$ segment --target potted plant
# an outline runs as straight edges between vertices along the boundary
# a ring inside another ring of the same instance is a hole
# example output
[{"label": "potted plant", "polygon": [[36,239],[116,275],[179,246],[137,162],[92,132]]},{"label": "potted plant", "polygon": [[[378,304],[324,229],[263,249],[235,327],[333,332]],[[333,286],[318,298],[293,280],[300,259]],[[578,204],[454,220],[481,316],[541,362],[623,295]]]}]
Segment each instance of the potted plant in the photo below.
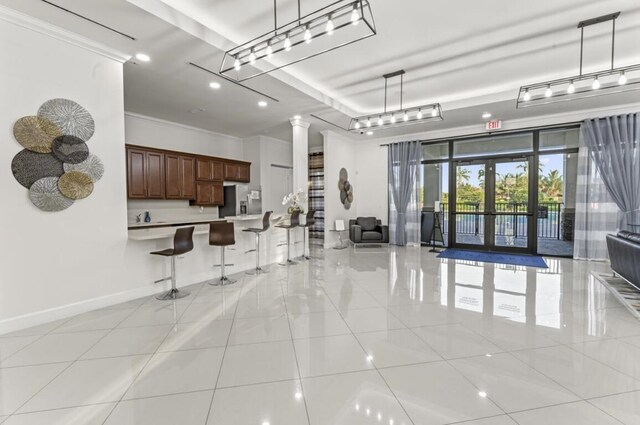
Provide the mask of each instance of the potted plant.
[{"label": "potted plant", "polygon": [[288,213],[291,214],[295,211],[299,211],[301,214],[305,213],[301,205],[307,201],[307,195],[302,189],[298,189],[298,191],[287,195],[283,198],[282,205],[288,205]]}]

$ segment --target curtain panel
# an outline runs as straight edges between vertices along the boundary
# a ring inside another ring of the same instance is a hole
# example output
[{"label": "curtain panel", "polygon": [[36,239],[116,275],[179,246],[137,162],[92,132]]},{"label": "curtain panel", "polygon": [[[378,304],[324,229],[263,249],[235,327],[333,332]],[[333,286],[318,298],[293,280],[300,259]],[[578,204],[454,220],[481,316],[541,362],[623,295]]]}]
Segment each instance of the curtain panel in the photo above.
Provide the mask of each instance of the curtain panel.
[{"label": "curtain panel", "polygon": [[422,162],[423,155],[422,144],[418,141],[391,143],[388,148],[389,204],[389,235],[391,244],[402,246],[420,244],[420,230],[421,198],[420,194]]},{"label": "curtain panel", "polygon": [[585,120],[582,126],[582,135],[586,145],[605,186],[609,194],[621,211],[618,228],[623,230],[640,231],[640,194],[640,113],[630,114],[601,118]]}]

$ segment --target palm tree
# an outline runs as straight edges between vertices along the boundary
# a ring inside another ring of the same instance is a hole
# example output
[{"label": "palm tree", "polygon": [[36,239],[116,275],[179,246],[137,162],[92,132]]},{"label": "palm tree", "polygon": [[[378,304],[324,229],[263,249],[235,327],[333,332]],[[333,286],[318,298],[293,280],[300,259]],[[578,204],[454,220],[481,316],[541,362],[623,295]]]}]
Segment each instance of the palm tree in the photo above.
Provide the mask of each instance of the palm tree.
[{"label": "palm tree", "polygon": [[541,182],[542,183],[541,188],[544,194],[548,197],[557,200],[563,196],[563,192],[564,186],[563,177],[558,170],[550,170],[548,174],[542,177]]},{"label": "palm tree", "polygon": [[471,176],[471,172],[468,168],[458,167],[457,166],[456,175],[457,181],[457,185],[460,186],[464,183],[469,181]]}]

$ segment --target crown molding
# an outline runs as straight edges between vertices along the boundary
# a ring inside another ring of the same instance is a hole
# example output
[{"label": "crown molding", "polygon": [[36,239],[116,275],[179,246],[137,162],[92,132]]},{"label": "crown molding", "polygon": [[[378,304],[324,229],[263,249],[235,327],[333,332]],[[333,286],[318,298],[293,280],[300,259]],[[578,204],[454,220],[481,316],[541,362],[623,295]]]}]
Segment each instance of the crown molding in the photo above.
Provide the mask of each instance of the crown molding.
[{"label": "crown molding", "polygon": [[128,116],[157,123],[181,128],[208,134],[225,138],[243,141],[243,139],[238,137],[205,129],[176,122],[162,119],[145,115],[127,111],[125,111],[125,117]]},{"label": "crown molding", "polygon": [[0,20],[14,24],[75,46],[92,52],[121,63],[128,61],[132,56],[124,53],[123,53],[87,38],[81,36],[28,15],[0,5]]}]

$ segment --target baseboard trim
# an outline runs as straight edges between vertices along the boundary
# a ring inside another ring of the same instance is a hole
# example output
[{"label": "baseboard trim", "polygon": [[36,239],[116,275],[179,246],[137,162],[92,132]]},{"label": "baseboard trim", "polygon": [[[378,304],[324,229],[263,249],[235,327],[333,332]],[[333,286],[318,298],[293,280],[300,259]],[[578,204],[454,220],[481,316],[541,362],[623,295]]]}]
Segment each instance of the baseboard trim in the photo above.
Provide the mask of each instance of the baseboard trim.
[{"label": "baseboard trim", "polygon": [[[135,299],[154,295],[161,292],[166,291],[170,288],[170,283],[166,282],[161,284],[152,284],[143,286],[133,289],[86,300],[49,309],[14,317],[8,318],[0,321],[0,335],[9,333],[55,321],[68,318],[76,315],[108,307]],[[205,281],[214,277],[214,272],[206,272],[190,276],[180,281],[179,287],[187,286]]]}]

